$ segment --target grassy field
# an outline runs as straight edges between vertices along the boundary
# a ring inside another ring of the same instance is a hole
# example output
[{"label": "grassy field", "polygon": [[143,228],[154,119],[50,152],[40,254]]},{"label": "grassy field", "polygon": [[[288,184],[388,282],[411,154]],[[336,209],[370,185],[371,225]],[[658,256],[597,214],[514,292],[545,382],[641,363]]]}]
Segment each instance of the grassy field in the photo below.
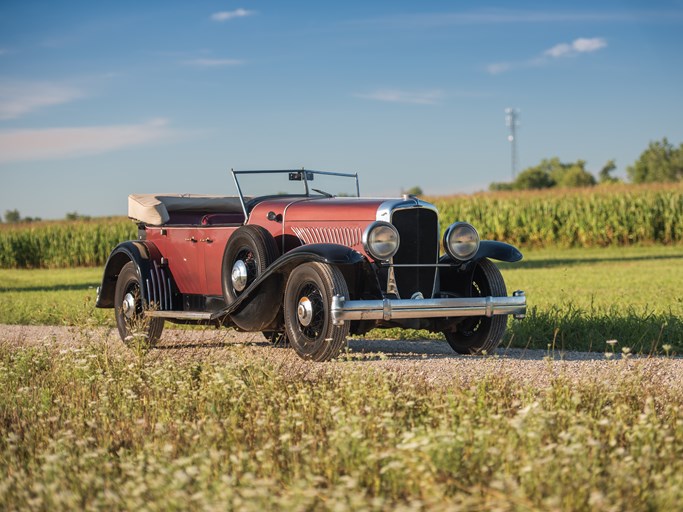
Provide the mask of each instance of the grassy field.
[{"label": "grassy field", "polygon": [[[605,341],[613,338],[637,352],[661,351],[662,344],[671,344],[679,353],[683,345],[683,296],[680,279],[683,261],[680,248],[675,246],[654,246],[648,247],[573,249],[550,249],[527,251],[523,262],[516,264],[500,264],[510,292],[519,288],[526,291],[531,308],[527,320],[512,322],[504,344],[518,347],[545,348],[550,344],[558,349],[603,350]],[[0,270],[0,323],[21,324],[113,325],[113,311],[94,309],[95,288],[100,284],[101,268],[51,270]],[[407,337],[426,336],[426,332],[374,331],[371,336]]]},{"label": "grassy field", "polygon": [[305,364],[292,374],[234,348],[226,361],[142,357],[87,338],[81,345],[62,350],[53,347],[21,348],[0,344],[0,475],[0,509],[5,510],[426,510],[676,510],[683,501],[683,398],[680,387],[663,386],[659,378],[662,367],[678,361],[663,359],[649,372],[641,361],[626,359],[605,362],[606,370],[579,378],[562,370],[562,362],[545,362],[550,384],[534,386],[495,372],[468,384],[443,388],[429,383],[418,375],[380,371],[359,363]]}]

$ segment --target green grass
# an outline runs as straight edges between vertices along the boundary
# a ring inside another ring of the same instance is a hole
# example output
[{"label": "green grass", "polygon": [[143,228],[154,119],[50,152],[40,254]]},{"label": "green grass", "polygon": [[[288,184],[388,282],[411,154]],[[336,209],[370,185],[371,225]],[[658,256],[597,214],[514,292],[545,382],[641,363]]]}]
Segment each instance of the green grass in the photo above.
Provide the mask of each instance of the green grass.
[{"label": "green grass", "polygon": [[683,248],[679,246],[652,246],[648,247],[615,247],[603,248],[524,251],[525,258],[520,262],[512,264],[502,263],[498,266],[503,270],[508,290],[523,289],[529,297],[529,302],[545,309],[556,304],[571,304],[582,309],[594,307],[629,306],[646,309],[658,313],[683,313],[683,292],[680,288],[680,279],[683,268]]},{"label": "green grass", "polygon": [[75,269],[0,269],[0,323],[9,324],[42,325],[80,325],[84,323],[102,325],[114,325],[112,311],[94,308],[97,287],[101,284],[103,268],[77,268]]},{"label": "green grass", "polygon": [[473,384],[442,389],[415,377],[343,363],[344,379],[330,365],[318,365],[319,373],[289,373],[235,350],[230,360],[221,363],[151,358],[113,350],[109,343],[89,342],[69,350],[0,346],[0,423],[4,431],[0,439],[0,510],[394,510],[401,506],[403,510],[673,510],[683,502],[683,403],[679,390],[662,387],[655,374],[628,360],[612,361],[611,377],[573,382],[549,361],[548,373],[555,376],[547,387],[532,386],[494,372]]},{"label": "green grass", "polygon": [[[603,350],[605,341],[613,338],[637,352],[661,351],[662,344],[672,344],[679,353],[683,346],[683,295],[680,278],[683,267],[681,248],[676,246],[652,246],[648,247],[573,249],[554,249],[527,251],[521,263],[500,265],[510,292],[517,289],[525,289],[530,307],[528,318],[520,322],[512,321],[504,345],[545,349],[550,345],[558,349]],[[100,284],[101,268],[90,269],[28,270],[0,270],[0,323],[21,324],[57,324],[80,325],[86,321],[90,324],[113,326],[113,311],[94,309],[95,288]],[[439,334],[394,329],[373,331],[368,336],[409,338],[429,336],[441,339]]]},{"label": "green grass", "polygon": [[680,247],[657,247],[606,248],[532,251],[526,254],[525,260],[517,264],[501,264],[509,291],[522,288],[527,294],[531,310],[525,321],[510,323],[509,336],[513,337],[513,345],[545,348],[549,345],[559,349],[604,350],[606,340],[617,339],[621,344],[641,353],[659,352],[663,344],[671,344],[679,353],[683,345],[683,296],[680,277],[683,270],[683,255]]}]

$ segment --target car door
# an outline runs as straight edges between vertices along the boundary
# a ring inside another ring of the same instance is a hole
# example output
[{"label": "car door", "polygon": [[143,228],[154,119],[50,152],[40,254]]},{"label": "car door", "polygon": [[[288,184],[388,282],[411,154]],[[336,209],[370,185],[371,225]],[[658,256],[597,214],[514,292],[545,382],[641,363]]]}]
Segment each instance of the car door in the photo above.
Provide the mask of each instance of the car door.
[{"label": "car door", "polygon": [[204,254],[206,244],[201,242],[202,231],[199,227],[189,226],[167,228],[165,235],[155,242],[168,261],[169,267],[180,293],[206,295],[206,277],[204,267]]}]

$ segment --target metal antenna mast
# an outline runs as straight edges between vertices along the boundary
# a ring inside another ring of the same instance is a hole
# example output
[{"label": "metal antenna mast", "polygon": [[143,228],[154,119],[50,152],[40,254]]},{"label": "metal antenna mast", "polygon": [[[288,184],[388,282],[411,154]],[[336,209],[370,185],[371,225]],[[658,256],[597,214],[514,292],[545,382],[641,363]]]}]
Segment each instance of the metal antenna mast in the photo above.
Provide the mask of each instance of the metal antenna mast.
[{"label": "metal antenna mast", "polygon": [[519,114],[519,110],[514,108],[505,108],[506,118],[506,124],[509,129],[508,141],[511,143],[511,166],[512,180],[516,180],[517,168],[517,130]]}]

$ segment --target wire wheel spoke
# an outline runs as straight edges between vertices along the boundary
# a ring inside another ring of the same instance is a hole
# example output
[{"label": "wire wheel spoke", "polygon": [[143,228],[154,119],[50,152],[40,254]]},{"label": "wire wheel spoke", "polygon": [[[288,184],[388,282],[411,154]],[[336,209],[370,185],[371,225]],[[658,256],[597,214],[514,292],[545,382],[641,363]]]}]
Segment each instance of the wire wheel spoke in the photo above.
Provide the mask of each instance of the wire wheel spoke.
[{"label": "wire wheel spoke", "polygon": [[316,342],[323,332],[325,323],[325,319],[323,298],[319,289],[313,283],[309,283],[303,286],[300,295],[300,300],[306,298],[310,302],[310,306],[312,313],[311,321],[306,325],[300,321],[302,332],[307,339],[306,342],[311,343]]}]

